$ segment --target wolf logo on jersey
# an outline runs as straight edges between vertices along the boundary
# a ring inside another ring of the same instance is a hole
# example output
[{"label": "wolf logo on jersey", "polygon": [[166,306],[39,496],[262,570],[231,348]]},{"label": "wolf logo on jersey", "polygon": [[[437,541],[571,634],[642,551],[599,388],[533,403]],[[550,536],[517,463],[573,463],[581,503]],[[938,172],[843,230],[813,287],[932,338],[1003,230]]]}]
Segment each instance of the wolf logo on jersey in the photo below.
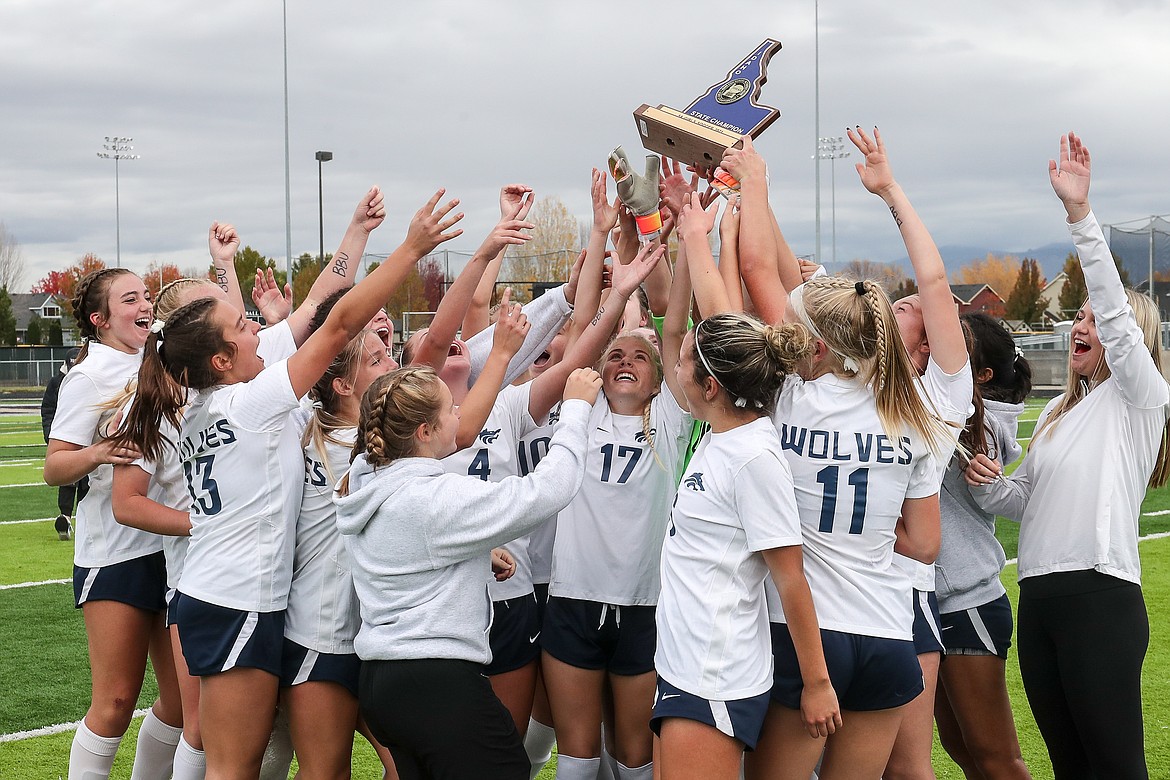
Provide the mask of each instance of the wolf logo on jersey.
[{"label": "wolf logo on jersey", "polygon": [[684,485],[691,490],[701,492],[705,492],[705,488],[703,482],[703,472],[694,472],[686,478]]},{"label": "wolf logo on jersey", "polygon": [[[642,443],[646,443],[648,440],[646,433],[642,431],[638,431],[634,437],[636,442]],[[649,432],[649,440],[653,440],[656,433],[656,428],[651,428]]]},{"label": "wolf logo on jersey", "polygon": [[499,435],[501,429],[498,428],[494,430],[484,429],[478,434],[478,438],[485,444],[491,444],[495,442]]}]

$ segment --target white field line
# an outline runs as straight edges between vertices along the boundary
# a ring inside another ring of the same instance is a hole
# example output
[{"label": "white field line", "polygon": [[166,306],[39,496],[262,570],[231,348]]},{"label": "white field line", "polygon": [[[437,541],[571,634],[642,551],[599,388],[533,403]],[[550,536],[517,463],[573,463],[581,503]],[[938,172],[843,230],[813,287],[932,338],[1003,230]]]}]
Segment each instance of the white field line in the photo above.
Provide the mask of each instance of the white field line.
[{"label": "white field line", "polygon": [[0,462],[0,468],[9,467],[27,467],[33,465],[44,464],[44,458],[37,458],[39,459],[19,460],[11,460]]},{"label": "white field line", "polygon": [[45,585],[62,584],[72,583],[73,579],[55,579],[49,580],[4,585],[0,585],[0,590],[19,589]]},{"label": "white field line", "polygon": [[46,522],[54,520],[56,518],[38,518],[36,519],[13,520],[7,521],[0,521],[0,526],[7,525]]},{"label": "white field line", "polygon": [[[52,735],[76,730],[82,721],[57,724],[36,729],[0,735],[0,743],[12,742],[37,737]],[[134,710],[133,717],[143,717],[150,709],[144,709]]]},{"label": "white field line", "polygon": [[7,488],[24,487],[43,486],[46,484],[42,481],[40,482],[28,483],[24,483],[5,485],[0,485],[0,489]]}]

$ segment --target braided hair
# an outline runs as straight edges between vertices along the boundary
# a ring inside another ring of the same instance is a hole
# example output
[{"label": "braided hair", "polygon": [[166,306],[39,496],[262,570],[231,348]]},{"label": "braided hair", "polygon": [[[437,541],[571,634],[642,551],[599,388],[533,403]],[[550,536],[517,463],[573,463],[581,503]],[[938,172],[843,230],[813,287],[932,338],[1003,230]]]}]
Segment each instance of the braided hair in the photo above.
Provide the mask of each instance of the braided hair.
[{"label": "braided hair", "polygon": [[87,355],[90,341],[100,341],[96,327],[92,320],[92,314],[99,313],[104,317],[109,317],[108,289],[118,276],[134,273],[127,269],[121,268],[106,268],[88,273],[80,279],[75,288],[71,301],[71,306],[80,334],[83,339],[83,344],[74,364],[80,363]]},{"label": "braided hair", "polygon": [[[395,370],[374,380],[362,398],[358,426],[351,461],[362,454],[372,468],[384,467],[399,459],[413,456],[416,450],[415,434],[421,424],[437,425],[442,413],[440,384],[442,380],[430,366],[415,366]],[[350,474],[346,473],[337,487],[339,495],[348,495]]]}]

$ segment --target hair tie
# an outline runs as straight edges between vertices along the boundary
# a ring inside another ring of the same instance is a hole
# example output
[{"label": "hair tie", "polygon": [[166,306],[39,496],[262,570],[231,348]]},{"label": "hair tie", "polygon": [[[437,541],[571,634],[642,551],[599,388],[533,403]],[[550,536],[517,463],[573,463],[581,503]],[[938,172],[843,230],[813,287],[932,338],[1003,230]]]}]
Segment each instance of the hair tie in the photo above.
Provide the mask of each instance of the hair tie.
[{"label": "hair tie", "polygon": [[741,409],[746,407],[747,403],[747,399],[742,397],[738,397],[734,402],[734,406]]},{"label": "hair tie", "polygon": [[864,296],[866,294],[866,290],[864,281],[856,281],[855,284],[855,289],[856,293],[860,296]]},{"label": "hair tie", "polygon": [[166,324],[165,320],[155,319],[150,326],[150,332],[157,335],[161,341],[163,337],[163,330]]},{"label": "hair tie", "polygon": [[1015,360],[1024,359],[1024,354],[1022,348],[1017,345],[1015,348]]}]

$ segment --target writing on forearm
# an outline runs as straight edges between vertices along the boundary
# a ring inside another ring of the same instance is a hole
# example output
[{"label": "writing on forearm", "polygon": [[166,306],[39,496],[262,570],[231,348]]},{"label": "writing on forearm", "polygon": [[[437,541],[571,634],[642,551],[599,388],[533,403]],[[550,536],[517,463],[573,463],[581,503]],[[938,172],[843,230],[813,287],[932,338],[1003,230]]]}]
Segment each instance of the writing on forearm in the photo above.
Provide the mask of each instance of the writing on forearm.
[{"label": "writing on forearm", "polygon": [[595,316],[591,321],[591,325],[596,326],[599,322],[605,312],[604,306],[600,306]]},{"label": "writing on forearm", "polygon": [[900,227],[902,226],[903,222],[899,215],[897,210],[894,206],[890,206],[890,210],[893,217],[897,226]]},{"label": "writing on forearm", "polygon": [[218,286],[226,292],[230,291],[228,284],[226,270],[221,268],[215,268],[216,278],[216,282]]},{"label": "writing on forearm", "polygon": [[343,277],[347,277],[348,259],[349,261],[348,255],[344,252],[338,252],[334,259],[331,267],[334,274]]}]

